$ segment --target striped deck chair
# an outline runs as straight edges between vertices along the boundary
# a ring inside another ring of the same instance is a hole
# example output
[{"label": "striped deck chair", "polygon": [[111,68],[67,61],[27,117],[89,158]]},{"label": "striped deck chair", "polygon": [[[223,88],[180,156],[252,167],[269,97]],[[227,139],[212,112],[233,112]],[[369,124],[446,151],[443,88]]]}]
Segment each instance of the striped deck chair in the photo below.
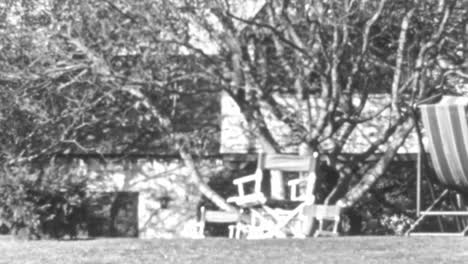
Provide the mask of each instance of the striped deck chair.
[{"label": "striped deck chair", "polygon": [[[422,167],[418,161],[417,190],[417,212],[420,217],[410,228],[406,233],[408,234],[419,234],[417,233],[411,233],[421,222],[427,216],[468,216],[468,211],[462,210],[453,211],[435,210],[439,204],[451,194],[455,193],[459,196],[468,193],[468,118],[468,97],[444,96],[438,103],[421,105],[419,106],[421,114],[422,123],[428,140],[427,148],[433,165],[438,183],[446,188],[438,197],[434,197],[434,202],[425,210],[421,211],[421,174]],[[452,234],[465,235],[468,230],[468,228],[460,225],[457,233],[437,233],[447,235]],[[434,233],[418,233],[421,234],[436,234]],[[425,152],[420,151],[420,156]],[[421,162],[421,156],[417,159]],[[465,221],[461,218],[461,222]]]}]

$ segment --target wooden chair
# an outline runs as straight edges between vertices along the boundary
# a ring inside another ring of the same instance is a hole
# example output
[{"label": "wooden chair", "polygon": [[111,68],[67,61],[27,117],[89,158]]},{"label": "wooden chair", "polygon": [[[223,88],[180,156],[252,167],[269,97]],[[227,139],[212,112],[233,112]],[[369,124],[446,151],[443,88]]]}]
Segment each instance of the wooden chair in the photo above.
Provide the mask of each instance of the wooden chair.
[{"label": "wooden chair", "polygon": [[[304,232],[298,232],[287,226],[293,221],[300,218],[304,206],[313,204],[315,199],[313,192],[316,179],[316,174],[318,154],[310,155],[272,154],[260,153],[258,159],[257,164],[257,168],[254,174],[245,176],[234,180],[233,183],[237,186],[238,192],[238,196],[229,198],[228,201],[234,203],[243,208],[249,208],[252,218],[249,230],[252,238],[273,237],[285,237],[287,230],[294,236],[304,236]],[[291,189],[291,195],[289,201],[295,202],[295,207],[292,209],[284,209],[273,206],[269,203],[270,199],[265,195],[261,188],[263,178],[265,170],[276,170],[286,172],[297,172],[304,177],[288,181],[288,185]],[[252,191],[248,191],[246,185],[253,185]],[[302,186],[304,191],[300,192]]]},{"label": "wooden chair", "polygon": [[[290,200],[295,201],[307,201],[313,203],[314,199],[313,190],[316,179],[317,160],[318,154],[314,152],[314,155],[305,155],[301,156],[288,154],[270,154],[260,153],[257,162],[257,168],[254,174],[241,177],[233,181],[238,190],[238,196],[228,198],[228,202],[235,203],[241,207],[248,207],[254,205],[264,204],[268,199],[262,191],[261,186],[265,170],[275,170],[287,172],[294,172],[305,173],[305,177],[291,180],[287,183],[291,190],[290,193]],[[253,191],[248,194],[245,186],[248,184],[253,184]],[[305,192],[300,193],[298,188],[302,185],[305,185]]]},{"label": "wooden chair", "polygon": [[[317,229],[314,234],[314,237],[325,236],[338,236],[338,229],[340,221],[341,207],[336,205],[313,205],[315,211],[314,216],[318,221],[319,225]],[[327,230],[324,224],[326,221],[334,223],[331,230]]]},{"label": "wooden chair", "polygon": [[341,219],[342,207],[335,205],[322,205],[314,204],[312,205],[308,205],[304,207],[303,215],[311,219],[314,219],[318,221],[318,226],[313,235],[314,237],[325,236],[338,236],[339,234],[338,230],[339,224]]},{"label": "wooden chair", "polygon": [[204,232],[206,223],[218,223],[231,224],[228,226],[229,230],[229,238],[240,238],[241,233],[244,228],[240,222],[240,214],[236,212],[231,212],[215,210],[207,210],[203,205],[200,209],[200,218],[197,224],[196,228],[198,238],[205,238]]}]

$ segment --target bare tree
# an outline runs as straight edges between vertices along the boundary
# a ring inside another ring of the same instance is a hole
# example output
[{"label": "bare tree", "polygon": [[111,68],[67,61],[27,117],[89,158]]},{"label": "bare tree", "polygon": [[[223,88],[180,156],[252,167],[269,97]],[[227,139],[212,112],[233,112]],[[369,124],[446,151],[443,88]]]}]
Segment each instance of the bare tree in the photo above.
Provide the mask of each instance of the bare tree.
[{"label": "bare tree", "polygon": [[[327,158],[329,165],[339,171],[340,177],[336,185],[324,202],[351,206],[368,190],[383,173],[414,127],[412,116],[414,104],[430,96],[454,91],[453,84],[467,76],[466,49],[466,23],[467,11],[463,1],[333,1],[291,1],[267,0],[250,15],[245,15],[248,1],[128,1],[37,1],[19,4],[11,2],[10,8],[20,8],[25,16],[4,21],[12,26],[0,29],[1,38],[0,63],[0,81],[5,88],[0,91],[1,105],[0,119],[3,160],[32,160],[48,157],[58,151],[100,152],[107,149],[122,152],[138,149],[160,148],[169,151],[178,151],[192,170],[197,171],[190,154],[207,152],[217,148],[217,105],[205,103],[222,91],[234,100],[251,126],[265,151],[285,152],[285,145],[305,144],[310,152],[316,151]],[[356,155],[343,159],[346,147],[359,127],[384,116],[386,121],[368,145]],[[291,131],[289,142],[281,142],[272,130],[267,115],[271,115]],[[371,114],[364,111],[374,93],[388,94],[388,100],[383,100]],[[201,190],[222,208],[233,209],[213,192],[199,184]],[[383,153],[375,164],[365,165],[364,161],[377,153]],[[357,184],[350,186],[352,174],[364,175]],[[181,140],[191,153],[184,148],[174,148]]]},{"label": "bare tree", "polygon": [[[272,152],[285,152],[284,142],[279,142],[270,128],[265,113],[271,114],[292,132],[289,144],[298,145],[305,143],[311,152],[316,151],[327,157],[329,164],[340,172],[338,183],[324,202],[351,206],[380,178],[415,125],[412,115],[416,103],[432,95],[453,92],[453,73],[459,78],[466,78],[466,56],[456,50],[463,46],[467,10],[461,1],[289,1],[271,0],[265,2],[259,10],[251,16],[242,15],[242,3],[233,1],[212,1],[201,3],[167,5],[169,9],[182,20],[187,18],[207,34],[209,41],[216,43],[217,52],[214,67],[207,67],[208,80],[218,85],[236,102],[245,118],[253,126],[264,150]],[[382,115],[387,115],[386,121],[367,147],[344,162],[339,160],[356,129],[370,120],[380,119]],[[388,100],[380,102],[377,110],[370,114],[363,111],[374,93],[388,94]],[[190,42],[190,35],[185,35],[184,46],[201,56],[210,56]],[[365,165],[364,161],[377,153],[383,153],[375,164]],[[351,177],[355,173],[364,175],[355,186],[349,186]],[[294,103],[285,104],[285,98]]]},{"label": "bare tree", "polygon": [[[189,180],[198,186],[201,192],[212,200],[222,209],[235,210],[203,182],[192,158],[184,149],[189,148],[193,154],[200,155],[212,154],[216,149],[218,128],[217,119],[219,108],[216,102],[216,89],[199,77],[200,58],[182,52],[179,43],[165,34],[187,30],[187,25],[164,13],[164,4],[156,1],[144,1],[140,3],[107,1],[36,1],[17,3],[12,1],[5,8],[4,22],[9,26],[1,29],[1,60],[0,81],[4,87],[0,92],[1,105],[0,120],[2,149],[1,160],[6,172],[9,166],[31,164],[41,164],[58,153],[123,153],[154,153],[172,155],[179,153],[193,173]],[[197,104],[200,102],[215,102],[207,104]]]}]

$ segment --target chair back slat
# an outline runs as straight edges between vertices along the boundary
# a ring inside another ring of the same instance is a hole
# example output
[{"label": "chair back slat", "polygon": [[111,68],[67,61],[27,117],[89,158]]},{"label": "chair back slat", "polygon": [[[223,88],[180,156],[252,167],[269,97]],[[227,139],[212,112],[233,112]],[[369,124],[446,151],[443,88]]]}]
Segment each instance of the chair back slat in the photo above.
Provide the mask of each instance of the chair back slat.
[{"label": "chair back slat", "polygon": [[238,221],[239,221],[239,217],[240,217],[238,213],[234,212],[218,211],[206,210],[205,213],[205,220],[206,222],[215,223],[234,223]]},{"label": "chair back slat", "polygon": [[339,217],[341,212],[341,207],[334,205],[315,205],[316,207],[315,212],[317,220],[318,219],[329,220],[333,220]]},{"label": "chair back slat", "polygon": [[267,170],[291,171],[304,172],[311,171],[315,170],[316,164],[316,156],[310,155],[306,155],[302,156],[285,154],[263,154],[260,158],[263,159],[259,163],[262,169]]},{"label": "chair back slat", "polygon": [[468,127],[467,116],[468,98],[462,98],[449,96],[443,98],[440,103],[420,106],[422,121],[428,140],[428,149],[432,159],[438,180],[444,185],[455,189],[468,191]]},{"label": "chair back slat", "polygon": [[335,205],[326,205],[312,204],[314,205],[309,205],[304,208],[303,213],[305,215],[317,218],[319,220],[333,220],[340,216],[342,208],[342,207]]}]

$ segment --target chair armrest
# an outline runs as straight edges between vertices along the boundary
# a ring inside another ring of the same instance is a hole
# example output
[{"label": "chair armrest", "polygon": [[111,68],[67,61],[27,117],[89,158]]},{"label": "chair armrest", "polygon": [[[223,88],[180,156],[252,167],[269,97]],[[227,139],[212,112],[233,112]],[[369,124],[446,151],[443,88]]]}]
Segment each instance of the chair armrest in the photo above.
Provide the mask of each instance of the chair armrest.
[{"label": "chair armrest", "polygon": [[307,181],[307,179],[303,178],[299,178],[297,179],[289,180],[287,183],[288,186],[291,186],[300,184]]},{"label": "chair armrest", "polygon": [[237,185],[242,184],[248,182],[254,181],[259,178],[258,174],[251,174],[253,175],[249,175],[238,178],[234,180],[233,179],[233,184]]},{"label": "chair armrest", "polygon": [[303,183],[307,183],[307,179],[305,178],[296,178],[298,179],[294,179],[287,182],[287,184],[290,188],[290,199],[293,201],[305,201],[307,197],[306,196],[305,194],[299,194],[298,186]]},{"label": "chair armrest", "polygon": [[228,203],[234,203],[239,206],[242,207],[249,207],[264,204],[267,200],[263,193],[252,193],[250,194],[246,194],[241,196],[229,197],[227,200]]},{"label": "chair armrest", "polygon": [[237,179],[233,180],[233,184],[237,186],[238,190],[238,194],[240,198],[246,195],[244,188],[245,187],[245,183],[253,182],[254,184],[254,193],[261,192],[261,185],[260,183],[262,179],[262,172],[261,170],[257,170],[254,174],[246,176],[241,177]]}]

